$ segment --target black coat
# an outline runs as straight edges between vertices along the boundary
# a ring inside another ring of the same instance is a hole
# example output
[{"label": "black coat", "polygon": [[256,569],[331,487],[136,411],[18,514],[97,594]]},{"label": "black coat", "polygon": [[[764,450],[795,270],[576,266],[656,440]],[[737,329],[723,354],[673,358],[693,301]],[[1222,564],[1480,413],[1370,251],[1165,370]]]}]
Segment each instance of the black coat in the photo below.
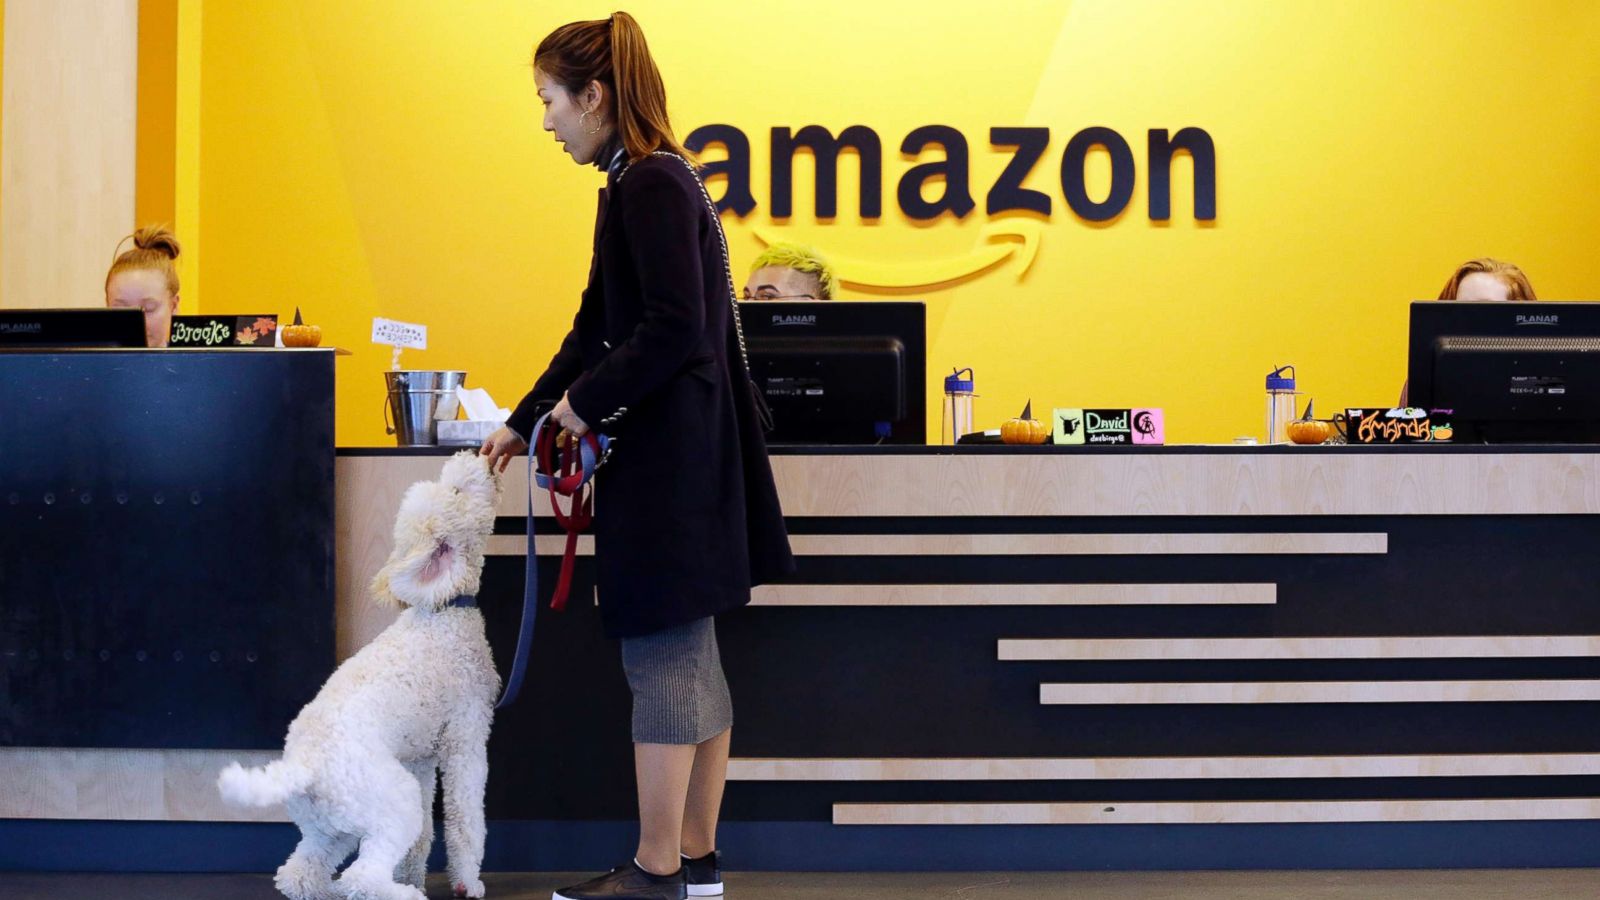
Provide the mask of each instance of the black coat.
[{"label": "black coat", "polygon": [[607,636],[638,636],[733,609],[749,603],[751,587],[793,571],[794,565],[763,436],[736,341],[717,227],[695,176],[678,158],[648,155],[618,177],[614,167],[599,201],[591,274],[572,327],[554,358],[507,423],[528,439],[538,414],[566,393],[574,412],[590,426],[613,437],[613,453],[595,477],[595,531],[598,597]]}]

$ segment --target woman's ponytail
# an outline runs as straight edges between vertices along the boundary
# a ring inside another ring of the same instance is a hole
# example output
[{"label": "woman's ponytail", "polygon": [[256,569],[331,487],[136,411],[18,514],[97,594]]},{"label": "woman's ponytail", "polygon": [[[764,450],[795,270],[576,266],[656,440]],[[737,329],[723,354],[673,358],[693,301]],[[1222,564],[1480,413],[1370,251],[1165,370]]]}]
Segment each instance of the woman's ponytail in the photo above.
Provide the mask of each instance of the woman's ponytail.
[{"label": "woman's ponytail", "polygon": [[539,44],[534,56],[534,65],[559,82],[573,95],[579,94],[591,80],[605,83],[612,89],[616,132],[631,159],[636,160],[661,149],[692,158],[674,135],[668,117],[664,84],[638,22],[626,12],[618,11],[605,20],[571,23],[554,31]]}]

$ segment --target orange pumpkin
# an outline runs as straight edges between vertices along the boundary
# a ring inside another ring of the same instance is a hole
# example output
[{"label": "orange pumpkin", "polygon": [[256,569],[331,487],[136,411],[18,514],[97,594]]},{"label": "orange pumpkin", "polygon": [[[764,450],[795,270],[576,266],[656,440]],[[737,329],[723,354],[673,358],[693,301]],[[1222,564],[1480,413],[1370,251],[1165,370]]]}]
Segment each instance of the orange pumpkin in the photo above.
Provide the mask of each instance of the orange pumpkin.
[{"label": "orange pumpkin", "polygon": [[304,324],[299,308],[297,307],[293,324],[284,327],[282,333],[283,344],[287,347],[316,347],[320,345],[321,337],[321,330],[319,326]]},{"label": "orange pumpkin", "polygon": [[1298,419],[1287,423],[1286,429],[1288,438],[1293,444],[1312,445],[1324,443],[1334,432],[1333,426],[1328,422],[1312,419]]},{"label": "orange pumpkin", "polygon": [[1032,418],[1030,400],[1021,415],[1002,424],[1000,431],[1002,442],[1006,444],[1043,444],[1051,435],[1051,429],[1044,423]]}]

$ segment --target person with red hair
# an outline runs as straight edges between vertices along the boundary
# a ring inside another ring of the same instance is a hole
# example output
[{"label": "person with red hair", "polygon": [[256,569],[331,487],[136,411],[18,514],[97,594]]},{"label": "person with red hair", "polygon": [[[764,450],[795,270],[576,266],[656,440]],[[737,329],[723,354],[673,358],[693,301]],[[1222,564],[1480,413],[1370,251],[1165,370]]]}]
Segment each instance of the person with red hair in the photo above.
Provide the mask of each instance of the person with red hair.
[{"label": "person with red hair", "polygon": [[[1485,257],[1469,260],[1457,267],[1442,289],[1437,299],[1443,301],[1486,302],[1513,301],[1534,301],[1538,299],[1527,275],[1514,263]],[[1399,407],[1407,407],[1409,399],[1409,380],[1403,386],[1399,401]]]},{"label": "person with red hair", "polygon": [[[174,234],[164,226],[148,226],[139,229],[121,241],[105,281],[105,301],[108,308],[140,309],[144,313],[147,348],[162,348],[168,345],[172,318],[178,307],[179,281],[175,263],[181,249]],[[125,251],[120,248],[130,239],[134,245]]]},{"label": "person with red hair", "polygon": [[1446,283],[1437,299],[1474,302],[1495,301],[1534,301],[1538,299],[1526,274],[1516,264],[1491,258],[1477,258],[1461,264]]}]

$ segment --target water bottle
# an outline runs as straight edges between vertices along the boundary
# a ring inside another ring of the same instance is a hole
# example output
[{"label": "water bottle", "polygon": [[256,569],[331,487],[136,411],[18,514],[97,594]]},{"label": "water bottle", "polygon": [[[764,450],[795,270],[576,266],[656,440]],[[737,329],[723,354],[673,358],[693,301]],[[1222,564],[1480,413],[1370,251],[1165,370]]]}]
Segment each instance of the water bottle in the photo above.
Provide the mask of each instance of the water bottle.
[{"label": "water bottle", "polygon": [[1264,442],[1271,445],[1288,442],[1287,424],[1295,418],[1296,377],[1293,364],[1274,369],[1266,378],[1266,430]]},{"label": "water bottle", "polygon": [[963,369],[954,369],[952,375],[944,378],[944,398],[941,422],[941,444],[955,445],[960,437],[973,431],[973,408],[974,388],[973,371],[970,367]]}]

